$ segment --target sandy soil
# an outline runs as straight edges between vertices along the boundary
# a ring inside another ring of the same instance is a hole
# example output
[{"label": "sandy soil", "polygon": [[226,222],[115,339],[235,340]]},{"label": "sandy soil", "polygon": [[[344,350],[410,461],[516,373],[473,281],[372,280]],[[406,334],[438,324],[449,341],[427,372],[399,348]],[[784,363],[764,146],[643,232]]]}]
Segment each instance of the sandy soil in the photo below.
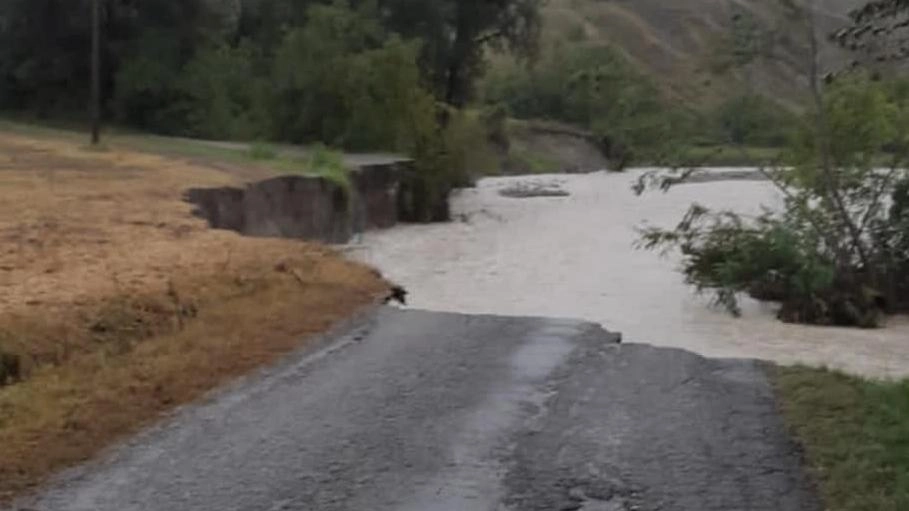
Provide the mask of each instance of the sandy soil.
[{"label": "sandy soil", "polygon": [[[676,270],[675,259],[633,249],[637,227],[645,222],[668,227],[676,224],[693,200],[712,207],[734,208],[742,212],[756,211],[760,204],[774,205],[779,199],[769,183],[743,181],[690,184],[674,188],[669,194],[653,193],[637,198],[630,189],[636,173],[486,179],[476,189],[461,191],[454,204],[459,222],[450,225],[406,226],[365,236],[362,246],[349,247],[362,260],[378,267],[390,278],[409,288],[413,307],[460,312],[573,317],[599,322],[609,329],[623,332],[626,341],[685,348],[708,356],[761,358],[779,362],[825,365],[869,376],[892,377],[909,375],[909,318],[892,318],[886,329],[869,331],[789,325],[776,321],[773,306],[744,300],[744,317],[737,319],[710,307],[708,298],[695,296]],[[517,199],[501,197],[497,191],[518,181],[551,183],[571,193],[570,197]]]}]

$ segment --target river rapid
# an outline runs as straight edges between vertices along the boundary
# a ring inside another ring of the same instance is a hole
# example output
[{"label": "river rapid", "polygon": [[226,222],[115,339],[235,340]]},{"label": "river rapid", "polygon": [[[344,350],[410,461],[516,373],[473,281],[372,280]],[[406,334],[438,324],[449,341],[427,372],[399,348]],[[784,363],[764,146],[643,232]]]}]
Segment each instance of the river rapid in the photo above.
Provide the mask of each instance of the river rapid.
[{"label": "river rapid", "polygon": [[[637,197],[631,187],[643,169],[626,172],[482,179],[477,188],[458,191],[453,204],[456,221],[450,224],[408,225],[366,234],[360,243],[346,247],[353,256],[380,269],[390,279],[405,286],[410,292],[410,306],[423,309],[485,314],[566,317],[597,321],[609,330],[623,332],[625,341],[682,348],[712,357],[750,358],[828,366],[871,377],[909,377],[909,317],[892,317],[885,328],[874,330],[831,328],[784,324],[775,319],[775,305],[742,298],[743,316],[737,319],[710,304],[709,296],[697,296],[678,271],[678,256],[635,250],[636,228],[645,224],[674,227],[693,201],[712,208],[728,208],[745,214],[757,212],[761,205],[777,207],[781,199],[770,183],[744,180],[717,181],[676,186],[669,193],[653,192]],[[507,198],[499,192],[517,185],[555,187],[571,195],[561,197]]]}]

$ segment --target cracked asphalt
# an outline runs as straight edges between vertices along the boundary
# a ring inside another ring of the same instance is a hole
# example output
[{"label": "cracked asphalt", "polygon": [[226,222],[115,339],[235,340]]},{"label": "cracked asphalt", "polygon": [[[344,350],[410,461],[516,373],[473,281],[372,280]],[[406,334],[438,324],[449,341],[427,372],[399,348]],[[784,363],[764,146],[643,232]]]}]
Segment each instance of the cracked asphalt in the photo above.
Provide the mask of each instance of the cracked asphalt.
[{"label": "cracked asphalt", "polygon": [[161,425],[116,448],[96,462],[65,473],[40,494],[15,506],[42,511],[310,510],[499,511],[663,511],[821,511],[802,468],[799,451],[786,434],[762,364],[745,360],[711,360],[680,350],[617,343],[619,337],[594,324],[569,320],[494,317],[384,309],[342,332],[319,350],[299,353],[278,366],[238,382],[200,404],[182,409]]}]

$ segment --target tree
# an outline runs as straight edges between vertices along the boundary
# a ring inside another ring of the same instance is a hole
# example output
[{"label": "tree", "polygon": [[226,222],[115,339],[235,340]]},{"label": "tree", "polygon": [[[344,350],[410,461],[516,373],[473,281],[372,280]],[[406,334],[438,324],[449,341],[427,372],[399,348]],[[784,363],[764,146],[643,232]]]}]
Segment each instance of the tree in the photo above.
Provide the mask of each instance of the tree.
[{"label": "tree", "polygon": [[91,86],[91,144],[97,146],[100,142],[101,106],[101,37],[100,0],[92,0],[92,19]]},{"label": "tree", "polygon": [[485,52],[488,48],[506,49],[520,55],[531,56],[535,53],[541,26],[540,11],[541,0],[384,0],[379,4],[386,16],[388,26],[406,37],[424,40],[423,60],[438,96],[448,104],[458,108],[464,107],[472,95],[474,83],[484,70]]},{"label": "tree", "polygon": [[[826,83],[821,76],[815,18],[816,5],[789,4],[807,34],[809,86],[813,107],[805,113],[790,151],[778,166],[759,169],[779,190],[785,202],[781,211],[767,211],[752,221],[730,211],[712,212],[695,204],[675,229],[643,228],[642,245],[647,248],[679,248],[687,281],[701,289],[714,290],[717,301],[737,313],[736,293],[743,292],[784,302],[779,316],[786,321],[842,325],[877,326],[880,312],[902,310],[909,304],[909,254],[904,209],[887,205],[904,204],[909,175],[905,168],[909,158],[909,109],[904,82],[887,82],[873,79],[856,69]],[[677,177],[659,176],[656,181],[663,189],[681,179]],[[879,168],[882,154],[889,159],[885,170]],[[683,169],[682,180],[698,169]],[[640,183],[639,190],[654,176],[650,175]]]},{"label": "tree", "polygon": [[[895,95],[893,87],[858,74],[838,81],[824,97],[825,133],[819,135],[809,113],[783,167],[761,169],[784,197],[784,207],[777,211],[767,211],[752,221],[730,211],[712,212],[696,204],[674,230],[644,228],[643,245],[648,248],[675,247],[681,250],[686,279],[701,290],[714,289],[717,301],[735,313],[737,309],[736,293],[742,292],[782,301],[781,318],[789,321],[841,325],[876,326],[881,312],[903,310],[909,297],[906,269],[909,262],[905,211],[887,204],[903,204],[909,175],[904,168],[909,159],[905,128],[909,104]],[[876,161],[880,154],[888,154],[890,160],[885,171],[879,168]],[[820,148],[829,141],[831,150],[825,157]],[[824,170],[824,164],[835,170],[832,179]]]},{"label": "tree", "polygon": [[530,53],[535,50],[539,28],[539,0],[462,0],[456,2],[454,21],[454,38],[447,61],[445,74],[446,82],[444,99],[449,104],[459,108],[464,106],[471,93],[471,85],[482,70],[483,52],[487,45],[501,47],[506,46],[514,52]]},{"label": "tree", "polygon": [[237,24],[236,38],[250,41],[266,55],[273,55],[282,44],[287,31],[292,27],[299,27],[305,23],[308,10],[313,4],[324,3],[319,0],[243,0],[240,4],[240,14]]},{"label": "tree", "polygon": [[231,8],[214,0],[144,0],[140,2],[125,0],[109,0],[110,14],[109,29],[111,94],[109,98],[111,107],[118,120],[127,124],[156,132],[188,134],[188,98],[181,86],[181,77],[186,66],[200,51],[224,43],[238,22]]},{"label": "tree", "polygon": [[[230,8],[232,0],[98,0],[99,26],[103,27],[104,39],[98,48],[101,62],[100,83],[102,111],[111,106],[125,120],[141,127],[148,127],[152,112],[167,109],[175,94],[171,91],[181,67],[193,57],[197,49],[209,43],[234,23],[235,9]],[[31,111],[43,116],[79,116],[92,101],[93,5],[94,0],[67,1],[53,0],[8,0],[0,3],[0,107]],[[126,94],[118,90],[121,81],[134,89]]]},{"label": "tree", "polygon": [[759,22],[751,11],[745,10],[734,5],[728,32],[724,35],[715,49],[712,57],[711,68],[714,73],[721,74],[732,71],[742,71],[745,75],[742,83],[747,95],[753,94],[753,73],[755,65],[763,59],[771,58],[773,49],[773,41],[776,36],[773,29],[765,26]]},{"label": "tree", "polygon": [[92,8],[88,2],[63,2],[52,0],[8,0],[0,3],[0,79],[2,83],[0,107],[31,107],[40,115],[47,115],[54,111],[83,112],[89,101]]},{"label": "tree", "polygon": [[757,94],[744,94],[730,99],[722,103],[711,115],[716,125],[718,139],[723,143],[738,146],[752,145],[766,147],[781,147],[786,144],[792,127],[796,119],[796,115],[786,110],[772,100]]},{"label": "tree", "polygon": [[[363,82],[360,72],[368,72],[360,61],[366,58],[365,54],[382,49],[388,36],[378,19],[374,4],[363,3],[354,11],[340,2],[329,5],[314,5],[308,11],[306,24],[289,31],[275,57],[273,75],[276,104],[272,110],[276,129],[286,139],[296,142],[320,141],[339,146],[346,146],[350,137],[359,135],[352,132],[351,119],[361,113],[355,110],[354,103],[358,102]],[[375,119],[380,126],[384,120]]]},{"label": "tree", "polygon": [[179,110],[185,112],[185,128],[190,135],[214,139],[259,140],[267,138],[272,134],[273,127],[268,99],[272,95],[268,74],[259,73],[256,67],[258,57],[257,48],[244,42],[234,47],[224,43],[200,49],[189,63],[185,65],[176,82],[175,86],[180,95]]}]

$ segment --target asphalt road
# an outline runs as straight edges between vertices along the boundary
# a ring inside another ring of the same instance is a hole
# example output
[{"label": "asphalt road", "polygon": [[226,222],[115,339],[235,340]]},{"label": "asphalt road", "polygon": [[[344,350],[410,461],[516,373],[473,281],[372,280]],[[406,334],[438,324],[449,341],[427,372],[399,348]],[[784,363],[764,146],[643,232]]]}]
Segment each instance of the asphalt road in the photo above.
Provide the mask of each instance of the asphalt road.
[{"label": "asphalt road", "polygon": [[179,411],[171,420],[115,449],[103,460],[67,473],[33,501],[19,503],[32,510],[103,511],[361,510],[442,511],[626,510],[735,511],[740,510],[811,511],[820,509],[802,473],[798,452],[784,433],[767,380],[758,362],[709,360],[682,351],[616,343],[617,337],[592,324],[566,320],[472,316],[384,309],[345,332],[317,352],[302,353],[264,373],[249,378],[213,396],[209,402]]}]

